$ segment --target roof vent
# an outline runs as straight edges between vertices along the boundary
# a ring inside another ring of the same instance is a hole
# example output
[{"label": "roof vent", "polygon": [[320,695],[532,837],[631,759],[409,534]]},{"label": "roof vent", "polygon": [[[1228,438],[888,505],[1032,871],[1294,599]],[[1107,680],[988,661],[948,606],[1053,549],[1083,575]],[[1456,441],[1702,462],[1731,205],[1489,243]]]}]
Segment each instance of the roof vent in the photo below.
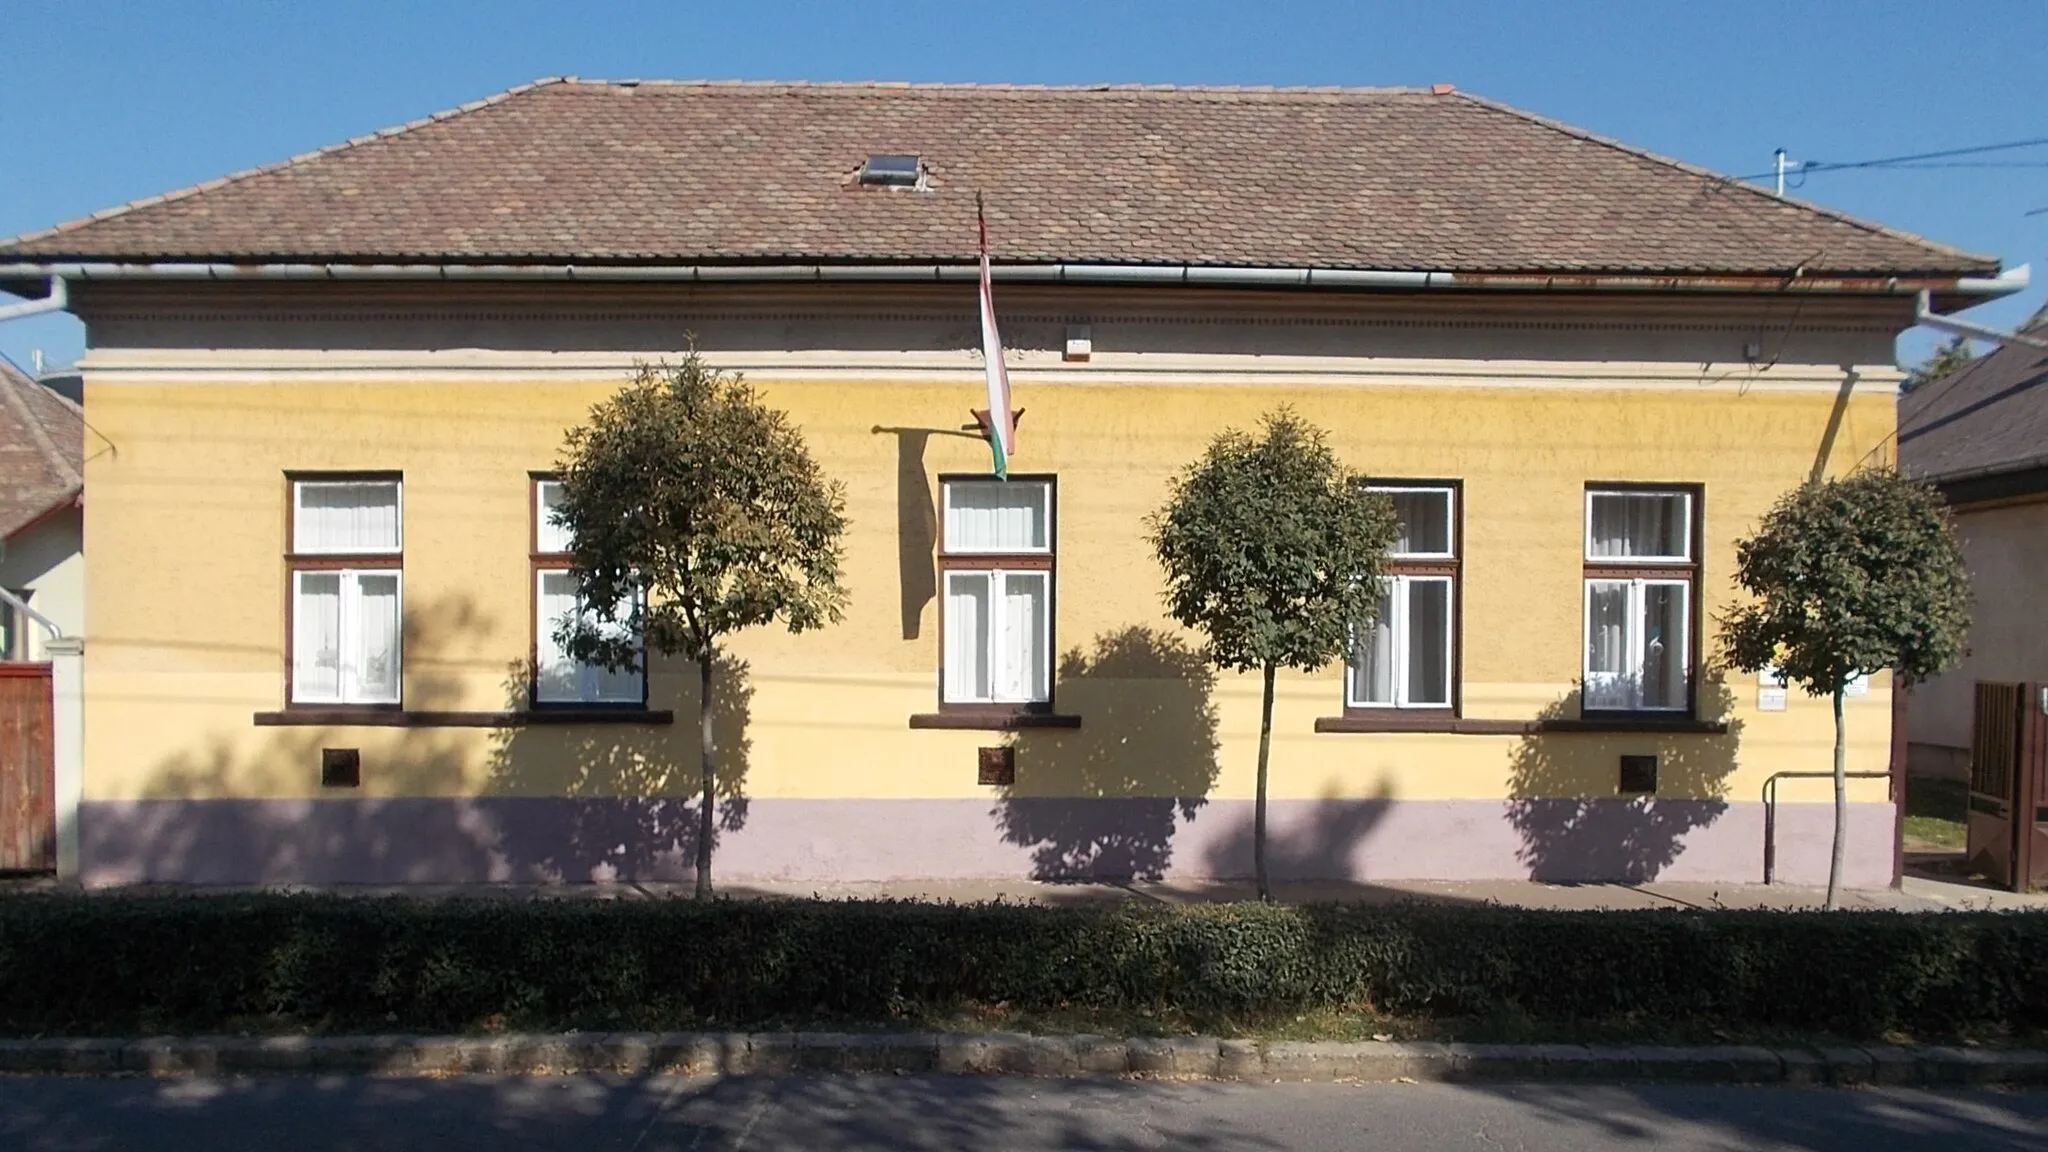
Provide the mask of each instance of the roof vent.
[{"label": "roof vent", "polygon": [[867,157],[858,174],[859,184],[866,186],[914,188],[919,186],[923,168],[916,154],[875,154]]}]

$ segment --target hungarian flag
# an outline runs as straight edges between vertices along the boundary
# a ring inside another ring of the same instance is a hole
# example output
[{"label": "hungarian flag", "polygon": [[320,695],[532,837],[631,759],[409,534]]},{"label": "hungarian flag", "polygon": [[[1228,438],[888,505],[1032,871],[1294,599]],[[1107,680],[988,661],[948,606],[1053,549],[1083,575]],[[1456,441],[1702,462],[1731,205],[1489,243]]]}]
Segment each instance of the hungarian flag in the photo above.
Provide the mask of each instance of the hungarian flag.
[{"label": "hungarian flag", "polygon": [[979,268],[979,306],[988,399],[988,429],[993,457],[993,471],[998,478],[1006,479],[1009,459],[1014,449],[1014,431],[1009,384],[993,301],[987,228],[979,194],[976,201],[980,251]]}]

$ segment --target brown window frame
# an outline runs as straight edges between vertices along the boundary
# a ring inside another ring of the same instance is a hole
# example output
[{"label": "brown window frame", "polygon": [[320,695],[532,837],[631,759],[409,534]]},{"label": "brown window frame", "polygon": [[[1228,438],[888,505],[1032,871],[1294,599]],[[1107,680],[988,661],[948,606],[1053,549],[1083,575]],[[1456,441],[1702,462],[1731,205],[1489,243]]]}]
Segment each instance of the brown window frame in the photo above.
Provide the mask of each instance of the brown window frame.
[{"label": "brown window frame", "polygon": [[1464,485],[1462,479],[1394,477],[1370,477],[1365,484],[1370,490],[1449,490],[1451,503],[1451,555],[1446,558],[1389,558],[1386,570],[1389,576],[1415,576],[1449,578],[1451,606],[1447,704],[1441,705],[1407,706],[1391,704],[1354,704],[1350,687],[1353,652],[1346,652],[1339,691],[1343,717],[1380,720],[1390,724],[1432,725],[1462,717],[1462,646],[1464,598],[1462,576],[1465,541]]},{"label": "brown window frame", "polygon": [[560,482],[560,475],[550,472],[529,472],[527,486],[528,498],[529,566],[527,580],[529,639],[527,663],[527,707],[533,711],[554,712],[577,711],[610,712],[633,709],[647,710],[649,697],[649,656],[644,640],[641,646],[640,677],[639,702],[615,700],[542,700],[539,696],[539,666],[540,628],[539,613],[540,581],[544,573],[568,571],[573,568],[573,555],[567,552],[542,550],[540,539],[541,484]]},{"label": "brown window frame", "polygon": [[[985,717],[995,721],[1022,716],[1052,716],[1055,683],[1053,654],[1057,651],[1058,546],[1059,496],[1057,475],[1052,473],[1017,473],[1000,482],[986,473],[943,473],[938,476],[937,621],[937,707],[939,714],[963,717]],[[956,702],[946,699],[946,602],[947,574],[956,571],[1042,571],[1047,574],[1046,669],[1047,697],[1044,701],[1012,702]],[[998,482],[1044,484],[1047,490],[1046,523],[1047,549],[1042,553],[954,552],[947,537],[946,497],[950,484]]]},{"label": "brown window frame", "polygon": [[[289,470],[284,473],[284,553],[285,583],[283,601],[284,707],[287,712],[310,710],[343,713],[403,712],[406,686],[405,665],[405,594],[404,590],[405,488],[403,473],[397,470]],[[312,571],[348,571],[398,572],[400,625],[396,700],[367,702],[297,700],[296,678],[296,605],[300,573]],[[399,549],[388,552],[344,553],[298,553],[296,531],[298,486],[303,483],[354,483],[397,483],[397,514]]]},{"label": "brown window frame", "polygon": [[[1580,717],[1590,720],[1697,720],[1701,661],[1700,642],[1704,620],[1701,602],[1705,508],[1705,484],[1697,482],[1669,481],[1587,481],[1580,501],[1580,554],[1583,566],[1579,590],[1581,625],[1579,632]],[[1623,708],[1587,706],[1585,694],[1589,644],[1590,610],[1589,585],[1594,581],[1637,580],[1686,583],[1686,700],[1681,708]],[[1685,536],[1688,555],[1686,560],[1609,558],[1591,558],[1591,501],[1595,493],[1682,495],[1688,497],[1688,519]]]}]

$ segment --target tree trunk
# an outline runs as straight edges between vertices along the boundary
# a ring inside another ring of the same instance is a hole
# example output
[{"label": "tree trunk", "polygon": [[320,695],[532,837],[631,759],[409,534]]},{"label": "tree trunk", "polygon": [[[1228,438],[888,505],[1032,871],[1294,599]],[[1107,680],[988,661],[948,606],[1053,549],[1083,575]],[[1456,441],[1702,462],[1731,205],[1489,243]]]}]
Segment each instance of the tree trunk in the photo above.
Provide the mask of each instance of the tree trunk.
[{"label": "tree trunk", "polygon": [[1275,666],[1269,662],[1264,669],[1260,739],[1258,751],[1255,802],[1254,839],[1254,866],[1257,895],[1261,901],[1271,901],[1271,895],[1267,865],[1267,819],[1269,754],[1275,686]]},{"label": "tree trunk", "polygon": [[1834,724],[1833,772],[1834,794],[1834,828],[1830,868],[1825,907],[1831,911],[1840,907],[1840,888],[1845,856],[1846,814],[1845,742],[1843,712],[1844,686],[1837,684],[1832,695]]},{"label": "tree trunk", "polygon": [[714,832],[715,758],[714,718],[712,701],[714,653],[708,646],[700,658],[701,776],[702,792],[698,823],[695,864],[695,897],[707,900],[712,894],[711,866],[712,840]]}]

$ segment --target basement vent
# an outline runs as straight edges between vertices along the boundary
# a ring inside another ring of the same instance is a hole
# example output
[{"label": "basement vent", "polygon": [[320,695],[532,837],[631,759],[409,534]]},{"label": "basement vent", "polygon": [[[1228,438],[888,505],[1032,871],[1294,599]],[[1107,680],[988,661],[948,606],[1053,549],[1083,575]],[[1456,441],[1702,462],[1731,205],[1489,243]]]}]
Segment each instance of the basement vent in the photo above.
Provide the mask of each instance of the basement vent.
[{"label": "basement vent", "polygon": [[1658,757],[1654,755],[1621,755],[1619,759],[1619,771],[1618,792],[1622,794],[1654,795],[1657,789]]},{"label": "basement vent", "polygon": [[321,753],[321,786],[331,788],[353,788],[361,786],[360,750],[355,748],[322,748]]},{"label": "basement vent", "polygon": [[911,188],[919,186],[922,169],[919,158],[916,154],[876,154],[868,156],[858,173],[859,183],[865,186]]}]

